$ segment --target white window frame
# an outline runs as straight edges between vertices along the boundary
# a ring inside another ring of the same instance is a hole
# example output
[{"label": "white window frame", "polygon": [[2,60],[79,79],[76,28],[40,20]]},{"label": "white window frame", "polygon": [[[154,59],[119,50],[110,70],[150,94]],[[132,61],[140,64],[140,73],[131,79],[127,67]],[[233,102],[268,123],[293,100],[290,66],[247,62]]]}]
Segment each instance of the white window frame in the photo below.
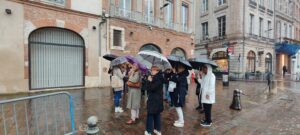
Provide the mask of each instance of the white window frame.
[{"label": "white window frame", "polygon": [[169,4],[166,9],[167,10],[166,15],[166,20],[167,24],[170,24],[168,25],[173,24],[173,20],[174,10],[174,4],[173,0],[169,0],[168,2]]},{"label": "white window frame", "polygon": [[201,13],[206,13],[208,10],[208,0],[202,0],[202,4],[200,5],[202,5],[201,9],[202,9]]},{"label": "white window frame", "polygon": [[[111,25],[110,32],[110,47],[111,49],[120,50],[124,50],[125,46],[125,29],[120,27],[112,26]],[[118,30],[121,31],[121,46],[114,46],[114,30]]]},{"label": "white window frame", "polygon": [[[217,17],[217,23],[218,33],[218,37],[221,37],[226,36],[226,32],[227,28],[226,29],[227,21],[226,23],[227,19],[226,15],[222,15],[224,16]],[[224,28],[225,26],[225,31],[223,30]],[[224,17],[225,20],[223,20]],[[221,25],[218,24],[221,23]],[[220,18],[220,23],[219,21]]]},{"label": "white window frame", "polygon": [[[209,26],[208,21],[204,22],[201,23],[202,31],[202,39],[205,40],[206,40],[206,36],[209,36],[208,26],[208,24]],[[207,25],[204,25],[205,24]],[[204,28],[204,26],[205,26],[205,27]]]},{"label": "white window frame", "polygon": [[219,6],[223,5],[227,3],[227,0],[217,0],[217,2],[218,6]]},{"label": "white window frame", "polygon": [[181,5],[181,8],[182,12],[181,10],[182,15],[181,13],[182,28],[183,31],[187,31],[188,27],[188,24],[189,20],[188,22],[189,12],[189,5],[188,4],[183,2]]},{"label": "white window frame", "polygon": [[263,25],[264,27],[263,23],[264,25],[263,21],[264,22],[262,17],[260,17],[259,20],[259,37],[263,37],[264,35],[264,28]]},{"label": "white window frame", "polygon": [[254,24],[254,14],[250,14],[250,22],[249,20],[250,24],[249,33],[252,34],[254,34],[254,26],[253,28]]}]

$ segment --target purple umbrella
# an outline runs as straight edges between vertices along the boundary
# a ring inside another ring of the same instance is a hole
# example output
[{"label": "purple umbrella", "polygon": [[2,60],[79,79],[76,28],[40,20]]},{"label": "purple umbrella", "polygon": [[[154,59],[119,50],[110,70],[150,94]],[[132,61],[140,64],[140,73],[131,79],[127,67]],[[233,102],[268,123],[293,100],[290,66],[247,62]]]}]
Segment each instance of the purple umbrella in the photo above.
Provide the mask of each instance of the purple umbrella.
[{"label": "purple umbrella", "polygon": [[132,56],[129,55],[125,56],[125,57],[129,63],[133,64],[137,64],[140,70],[145,73],[148,71],[147,67],[143,64],[138,61],[137,58],[136,58]]}]

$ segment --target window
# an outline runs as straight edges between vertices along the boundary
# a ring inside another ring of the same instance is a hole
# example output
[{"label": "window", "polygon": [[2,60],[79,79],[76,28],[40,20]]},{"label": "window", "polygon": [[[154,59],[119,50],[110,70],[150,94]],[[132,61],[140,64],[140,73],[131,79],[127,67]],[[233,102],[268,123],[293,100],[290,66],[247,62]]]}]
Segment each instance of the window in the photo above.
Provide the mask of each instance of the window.
[{"label": "window", "polygon": [[113,46],[117,46],[118,47],[122,46],[122,39],[121,41],[122,31],[120,30],[114,30],[113,33]]},{"label": "window", "polygon": [[140,51],[146,51],[144,50],[154,51],[160,53],[161,53],[161,49],[156,45],[152,44],[147,44],[143,45],[140,49]]},{"label": "window", "polygon": [[179,48],[175,48],[171,51],[171,55],[173,55],[181,57],[185,59],[186,57],[185,51],[183,49]]},{"label": "window", "polygon": [[173,0],[169,0],[168,2],[169,4],[166,9],[167,10],[166,17],[166,21],[168,25],[172,25],[173,23],[173,11],[174,5],[173,4]]},{"label": "window", "polygon": [[272,10],[273,10],[273,0],[268,0],[268,8]]},{"label": "window", "polygon": [[288,33],[287,30],[288,32],[287,25],[287,24],[284,24],[284,36],[287,37],[288,37]]},{"label": "window", "polygon": [[125,17],[130,17],[131,13],[131,0],[119,0],[120,14],[121,15]]},{"label": "window", "polygon": [[204,13],[208,11],[208,0],[202,0],[202,13]]},{"label": "window", "polygon": [[183,31],[187,31],[188,23],[188,5],[184,3],[182,3],[182,19]]},{"label": "window", "polygon": [[264,6],[264,0],[259,0],[259,4],[262,6]]},{"label": "window", "polygon": [[263,18],[259,18],[259,36],[262,37],[263,35]]},{"label": "window", "polygon": [[226,2],[226,0],[218,0],[218,4],[219,6],[225,4]]},{"label": "window", "polygon": [[226,16],[221,16],[223,17],[219,17],[218,20],[218,33],[219,37],[222,37],[226,35]]},{"label": "window", "polygon": [[203,24],[202,22],[202,36],[203,40],[206,40],[208,36],[208,22],[204,22]]},{"label": "window", "polygon": [[254,22],[253,24],[254,20],[254,15],[252,14],[250,14],[250,26],[249,33],[252,34],[253,34],[253,26]]},{"label": "window", "polygon": [[269,39],[270,37],[270,33],[272,29],[271,26],[271,21],[268,21],[268,27],[267,25],[268,30],[267,28],[267,35]]},{"label": "window", "polygon": [[124,35],[124,28],[121,28],[112,26],[110,32],[111,36],[110,34],[111,49],[114,49],[123,50],[125,45],[124,42],[125,44],[124,38],[125,40]]},{"label": "window", "polygon": [[289,25],[289,38],[292,38],[292,27],[293,26]]},{"label": "window", "polygon": [[44,1],[57,4],[65,5],[65,0],[44,0]]},{"label": "window", "polygon": [[154,1],[152,0],[145,0],[145,11],[144,9],[145,13],[146,21],[149,23],[154,23]]},{"label": "window", "polygon": [[281,36],[281,23],[279,22],[277,22],[277,38],[279,38],[280,40]]}]

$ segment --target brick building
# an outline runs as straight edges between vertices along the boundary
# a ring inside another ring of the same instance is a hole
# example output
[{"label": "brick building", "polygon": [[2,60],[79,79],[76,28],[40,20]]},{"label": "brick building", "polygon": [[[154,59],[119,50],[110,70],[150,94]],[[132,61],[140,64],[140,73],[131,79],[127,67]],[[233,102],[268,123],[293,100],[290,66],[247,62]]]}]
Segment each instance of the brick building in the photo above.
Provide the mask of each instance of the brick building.
[{"label": "brick building", "polygon": [[100,0],[89,0],[89,2],[83,2],[80,0],[0,0],[0,25],[1,35],[0,40],[1,44],[0,49],[0,59],[1,63],[0,70],[0,93],[8,93],[27,92],[31,90],[50,89],[68,87],[95,87],[100,86],[99,59],[99,35],[100,31],[99,27],[100,19],[102,12]]},{"label": "brick building", "polygon": [[110,15],[107,25],[107,43],[108,49],[111,53],[119,55],[126,55],[130,54],[135,55],[142,50],[150,50],[157,51],[167,56],[168,55],[175,54],[189,58],[193,56],[193,50],[194,46],[193,35],[194,22],[192,20],[194,12],[193,0],[103,0],[103,9]]}]

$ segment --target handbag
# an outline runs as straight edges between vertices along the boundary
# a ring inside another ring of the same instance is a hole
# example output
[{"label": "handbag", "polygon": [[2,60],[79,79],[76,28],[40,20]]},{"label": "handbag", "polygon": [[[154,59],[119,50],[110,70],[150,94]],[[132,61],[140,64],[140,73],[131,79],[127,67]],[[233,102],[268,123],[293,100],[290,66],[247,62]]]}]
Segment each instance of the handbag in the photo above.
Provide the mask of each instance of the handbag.
[{"label": "handbag", "polygon": [[111,84],[112,88],[118,88],[123,87],[123,80],[120,79],[116,76],[112,76],[111,79]]},{"label": "handbag", "polygon": [[130,81],[128,81],[127,84],[128,87],[136,88],[140,88],[141,86],[141,82],[138,82],[134,83]]},{"label": "handbag", "polygon": [[172,81],[169,81],[168,91],[170,92],[174,92],[174,90],[176,87],[176,83]]}]

